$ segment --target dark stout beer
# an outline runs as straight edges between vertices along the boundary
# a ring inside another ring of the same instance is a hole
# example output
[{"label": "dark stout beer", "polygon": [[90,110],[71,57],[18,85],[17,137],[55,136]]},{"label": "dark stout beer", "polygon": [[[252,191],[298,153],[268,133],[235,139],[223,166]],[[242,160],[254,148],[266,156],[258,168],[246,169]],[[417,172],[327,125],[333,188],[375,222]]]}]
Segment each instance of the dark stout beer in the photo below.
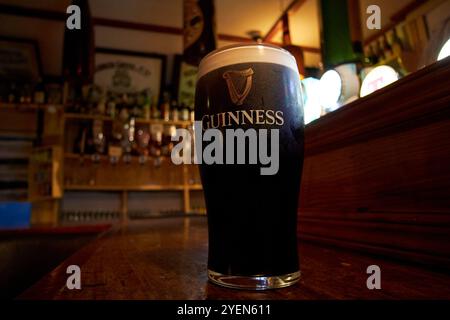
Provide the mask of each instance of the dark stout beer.
[{"label": "dark stout beer", "polygon": [[[213,282],[226,286],[238,288],[263,289],[283,287],[295,283],[300,277],[296,234],[298,200],[303,160],[304,122],[299,73],[293,56],[286,51],[275,46],[255,44],[226,47],[213,52],[204,58],[200,64],[195,102],[196,120],[202,122],[203,133],[212,128],[219,130],[223,133],[223,145],[227,144],[225,130],[232,129],[279,130],[279,141],[268,140],[267,150],[271,151],[271,144],[279,143],[279,167],[277,173],[270,175],[262,175],[260,170],[266,164],[201,164],[200,169],[208,214],[209,242],[208,276]],[[239,148],[235,146],[234,157]],[[246,151],[250,142],[246,141]],[[204,141],[203,148],[208,145]]]}]

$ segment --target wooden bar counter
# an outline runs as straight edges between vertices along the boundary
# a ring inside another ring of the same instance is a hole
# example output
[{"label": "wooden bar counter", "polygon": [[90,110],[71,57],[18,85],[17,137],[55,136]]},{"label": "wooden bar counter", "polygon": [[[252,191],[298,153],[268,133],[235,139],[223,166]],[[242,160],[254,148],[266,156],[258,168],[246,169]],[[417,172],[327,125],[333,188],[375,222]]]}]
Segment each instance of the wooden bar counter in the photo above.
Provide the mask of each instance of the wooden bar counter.
[{"label": "wooden bar counter", "polygon": [[[289,288],[263,292],[242,291],[224,288],[208,283],[206,274],[207,252],[207,229],[205,217],[179,217],[131,221],[127,224],[115,227],[79,251],[21,295],[18,299],[450,299],[450,59],[448,58],[412,74],[366,97],[353,102],[307,126],[305,132],[305,159],[301,190],[298,228],[302,278],[298,284]],[[81,267],[82,290],[70,290],[66,289],[67,267],[73,264]],[[368,290],[366,283],[369,275],[365,272],[370,264],[381,267],[381,290]]]},{"label": "wooden bar counter", "polygon": [[[418,267],[339,249],[321,246],[300,241],[300,253],[302,277],[299,283],[289,288],[261,292],[243,291],[219,287],[208,282],[206,273],[207,253],[207,229],[205,217],[179,218],[175,217],[135,221],[121,227],[114,228],[76,253],[36,284],[20,295],[18,299],[437,299],[450,298],[450,276],[445,274],[422,269]],[[366,284],[367,276],[366,267],[376,264],[381,268],[381,290],[368,290]],[[78,265],[81,269],[81,290],[70,290],[66,288],[67,277],[66,270],[69,265]]]}]

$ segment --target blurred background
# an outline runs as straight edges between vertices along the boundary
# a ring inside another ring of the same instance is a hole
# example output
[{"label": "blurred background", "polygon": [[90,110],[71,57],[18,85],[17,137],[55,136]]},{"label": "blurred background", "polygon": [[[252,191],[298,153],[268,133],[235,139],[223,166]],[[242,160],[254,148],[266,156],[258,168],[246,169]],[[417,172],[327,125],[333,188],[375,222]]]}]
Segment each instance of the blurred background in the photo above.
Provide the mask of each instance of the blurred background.
[{"label": "blurred background", "polygon": [[[111,224],[128,220],[167,216],[205,215],[206,210],[197,166],[176,166],[169,160],[176,128],[192,129],[196,74],[200,59],[213,50],[230,44],[260,42],[276,44],[288,50],[295,56],[302,80],[306,125],[324,116],[447,56],[450,50],[450,0],[398,0],[394,1],[368,0],[329,1],[325,0],[90,0],[0,0],[0,230],[0,256],[8,260],[0,264],[1,285],[10,296],[17,292]],[[19,267],[31,263],[39,267],[33,275],[19,283]],[[77,29],[77,11],[67,10],[71,4],[78,5],[81,29]],[[29,255],[41,247],[52,254],[37,256]],[[55,235],[71,241],[54,242]]]}]

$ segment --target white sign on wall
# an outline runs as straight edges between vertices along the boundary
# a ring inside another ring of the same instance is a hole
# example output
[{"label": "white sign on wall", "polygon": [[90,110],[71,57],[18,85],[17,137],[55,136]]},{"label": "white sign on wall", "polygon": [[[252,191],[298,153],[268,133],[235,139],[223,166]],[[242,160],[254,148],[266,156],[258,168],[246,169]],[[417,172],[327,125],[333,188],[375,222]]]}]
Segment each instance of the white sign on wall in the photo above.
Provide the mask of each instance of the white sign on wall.
[{"label": "white sign on wall", "polygon": [[399,75],[392,67],[384,65],[385,66],[379,66],[375,68],[367,74],[362,84],[360,92],[360,96],[363,97],[368,95],[396,81],[399,79]]},{"label": "white sign on wall", "polygon": [[135,93],[145,91],[150,92],[154,99],[158,101],[161,88],[165,65],[165,57],[161,55],[153,54],[131,52],[111,49],[97,49],[95,57],[96,71],[95,69],[94,83],[102,88],[103,90],[118,94],[127,93]]}]

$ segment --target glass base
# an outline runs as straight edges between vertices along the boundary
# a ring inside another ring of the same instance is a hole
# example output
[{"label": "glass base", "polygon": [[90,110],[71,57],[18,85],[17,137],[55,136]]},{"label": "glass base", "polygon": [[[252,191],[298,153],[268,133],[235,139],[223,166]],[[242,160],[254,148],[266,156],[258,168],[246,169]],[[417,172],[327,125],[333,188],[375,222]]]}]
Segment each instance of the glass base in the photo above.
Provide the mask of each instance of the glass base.
[{"label": "glass base", "polygon": [[260,290],[264,290],[281,288],[290,286],[294,284],[299,281],[301,275],[300,271],[283,275],[277,276],[242,276],[228,275],[222,274],[208,269],[208,278],[214,283],[225,287],[237,289]]}]

